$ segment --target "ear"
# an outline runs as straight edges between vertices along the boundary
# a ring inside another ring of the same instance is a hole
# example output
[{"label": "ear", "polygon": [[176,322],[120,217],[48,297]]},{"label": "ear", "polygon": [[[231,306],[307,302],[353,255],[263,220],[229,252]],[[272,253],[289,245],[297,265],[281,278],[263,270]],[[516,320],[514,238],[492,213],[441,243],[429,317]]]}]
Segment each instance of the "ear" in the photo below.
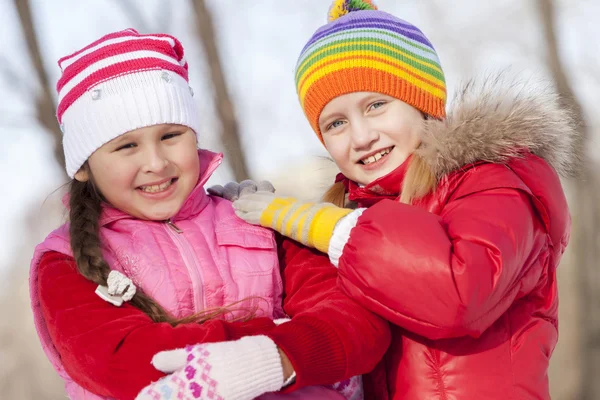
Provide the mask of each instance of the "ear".
[{"label": "ear", "polygon": [[83,182],[87,182],[89,179],[89,174],[87,168],[82,167],[79,170],[74,176],[74,178],[78,181]]}]

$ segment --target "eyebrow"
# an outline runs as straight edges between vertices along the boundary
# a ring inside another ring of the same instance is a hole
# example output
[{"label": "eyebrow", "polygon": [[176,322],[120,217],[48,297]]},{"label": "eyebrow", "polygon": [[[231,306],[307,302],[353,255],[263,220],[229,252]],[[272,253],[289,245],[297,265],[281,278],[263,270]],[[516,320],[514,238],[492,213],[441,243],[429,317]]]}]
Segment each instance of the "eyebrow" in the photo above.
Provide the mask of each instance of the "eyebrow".
[{"label": "eyebrow", "polygon": [[[359,105],[362,107],[378,98],[386,100],[390,97],[381,93],[371,93],[358,100]],[[319,117],[318,122],[319,126],[320,126],[330,121],[338,118],[343,117],[343,113],[336,112],[329,115],[328,114],[325,118]]]},{"label": "eyebrow", "polygon": [[114,140],[110,142],[110,146],[111,145],[115,147],[118,147],[123,144],[129,142],[134,141],[137,139],[136,135],[131,134],[131,132],[128,132],[124,134],[114,139]]},{"label": "eyebrow", "polygon": [[112,143],[115,144],[119,144],[123,142],[129,141],[135,139],[130,136],[133,136],[128,133],[125,134],[121,135],[115,139]]},{"label": "eyebrow", "polygon": [[376,99],[385,99],[389,98],[385,95],[381,93],[374,93],[367,95],[358,101],[363,106],[374,101]]},{"label": "eyebrow", "polygon": [[327,124],[339,118],[343,117],[342,113],[336,112],[329,115],[328,114],[325,118],[321,118],[321,116],[318,121],[319,126]]},{"label": "eyebrow", "polygon": [[165,124],[165,125],[158,129],[158,131],[157,131],[159,135],[163,135],[167,133],[178,132],[184,132],[188,129],[186,126],[177,124]]}]

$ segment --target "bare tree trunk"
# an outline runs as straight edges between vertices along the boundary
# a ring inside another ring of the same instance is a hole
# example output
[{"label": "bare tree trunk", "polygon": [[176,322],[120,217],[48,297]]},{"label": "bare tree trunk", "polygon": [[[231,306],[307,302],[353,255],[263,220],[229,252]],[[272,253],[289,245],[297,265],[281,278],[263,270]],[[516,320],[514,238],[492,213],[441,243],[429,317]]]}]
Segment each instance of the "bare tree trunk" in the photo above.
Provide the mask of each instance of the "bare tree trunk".
[{"label": "bare tree trunk", "polygon": [[547,46],[548,66],[552,74],[559,92],[568,102],[578,121],[582,122],[579,127],[580,135],[577,151],[583,156],[580,171],[581,177],[572,183],[574,194],[572,212],[574,216],[573,232],[570,245],[574,247],[574,270],[578,275],[578,284],[583,317],[580,322],[581,352],[581,364],[582,384],[578,398],[582,400],[591,400],[600,399],[600,328],[600,274],[598,264],[600,257],[600,250],[598,245],[600,238],[600,185],[591,162],[586,155],[586,147],[589,142],[589,132],[587,126],[583,124],[584,118],[582,108],[571,87],[559,55],[555,29],[555,8],[552,0],[538,0],[538,6]]},{"label": "bare tree trunk", "polygon": [[221,139],[236,180],[240,181],[249,177],[246,160],[241,147],[238,125],[228,90],[216,44],[214,28],[211,14],[207,8],[204,0],[193,0],[192,2],[196,15],[196,20],[197,31],[201,41],[210,71],[211,80],[214,86],[216,108],[222,128]]},{"label": "bare tree trunk", "polygon": [[44,69],[38,41],[36,35],[29,0],[14,0],[15,6],[18,12],[29,55],[34,67],[40,87],[40,90],[36,97],[36,108],[37,118],[39,122],[52,136],[54,140],[54,156],[61,169],[64,170],[65,162],[62,147],[62,135],[57,121],[55,115],[55,108],[51,93],[51,87],[48,76]]}]

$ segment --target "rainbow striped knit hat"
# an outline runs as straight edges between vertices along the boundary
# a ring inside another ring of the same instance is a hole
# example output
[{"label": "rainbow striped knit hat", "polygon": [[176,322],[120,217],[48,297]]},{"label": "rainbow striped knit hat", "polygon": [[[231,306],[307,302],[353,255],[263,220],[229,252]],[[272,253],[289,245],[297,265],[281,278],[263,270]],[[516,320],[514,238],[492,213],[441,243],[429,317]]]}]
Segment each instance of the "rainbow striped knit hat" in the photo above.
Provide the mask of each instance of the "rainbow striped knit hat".
[{"label": "rainbow striped knit hat", "polygon": [[441,119],[445,117],[446,86],[443,71],[433,46],[423,33],[414,25],[381,11],[369,0],[336,0],[329,11],[329,22],[317,30],[303,49],[297,63],[295,76],[297,92],[306,116],[321,141],[323,140],[318,125],[320,113],[329,101],[341,95],[359,91],[378,92],[400,99],[430,116]]}]

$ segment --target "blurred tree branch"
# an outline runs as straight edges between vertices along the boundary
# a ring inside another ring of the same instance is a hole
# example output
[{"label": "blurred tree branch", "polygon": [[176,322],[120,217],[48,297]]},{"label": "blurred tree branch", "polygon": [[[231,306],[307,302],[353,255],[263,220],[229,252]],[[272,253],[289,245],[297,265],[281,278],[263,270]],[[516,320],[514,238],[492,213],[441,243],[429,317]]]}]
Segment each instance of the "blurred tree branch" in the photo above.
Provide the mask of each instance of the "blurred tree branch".
[{"label": "blurred tree branch", "polygon": [[[0,75],[6,83],[6,85],[18,93],[22,92],[23,87],[26,87],[30,84],[24,79],[16,72],[16,68],[11,64],[10,60],[5,57],[0,57]],[[34,88],[29,87],[26,89],[34,93]]]},{"label": "blurred tree branch", "polygon": [[[544,36],[546,43],[547,63],[560,95],[567,101],[575,116],[580,122],[584,121],[582,107],[575,94],[571,86],[560,57],[555,29],[555,9],[553,0],[538,0],[538,8],[542,23]],[[584,125],[580,125],[580,140],[578,144],[580,150],[584,150],[584,145],[587,140],[588,132]]]},{"label": "blurred tree branch", "polygon": [[574,256],[574,269],[578,274],[583,318],[581,329],[582,344],[581,355],[581,370],[583,381],[577,399],[590,400],[600,399],[600,331],[600,277],[598,266],[600,251],[597,244],[600,239],[600,179],[594,172],[593,164],[586,154],[590,133],[584,121],[583,109],[571,86],[560,57],[555,29],[555,3],[551,0],[536,0],[546,43],[547,63],[560,95],[565,99],[578,121],[580,137],[576,144],[578,153],[582,155],[580,169],[581,177],[573,182],[574,196],[572,211],[575,215],[571,245],[575,247]]},{"label": "blurred tree branch", "polygon": [[232,169],[236,180],[240,181],[249,177],[246,160],[240,144],[239,129],[231,99],[229,94],[220,59],[216,43],[214,27],[211,14],[207,8],[204,0],[192,0],[193,7],[195,11],[197,21],[195,23],[197,30],[210,71],[210,77],[214,87],[214,92],[216,109],[221,125],[221,138],[223,146],[228,157],[228,162]]},{"label": "blurred tree branch", "polygon": [[52,136],[54,140],[54,156],[56,161],[64,172],[65,161],[62,146],[62,135],[55,114],[55,107],[51,93],[51,87],[48,76],[44,68],[39,45],[35,31],[29,0],[13,0],[18,13],[22,29],[26,42],[29,55],[35,70],[40,89],[35,97],[36,115],[39,122]]}]

